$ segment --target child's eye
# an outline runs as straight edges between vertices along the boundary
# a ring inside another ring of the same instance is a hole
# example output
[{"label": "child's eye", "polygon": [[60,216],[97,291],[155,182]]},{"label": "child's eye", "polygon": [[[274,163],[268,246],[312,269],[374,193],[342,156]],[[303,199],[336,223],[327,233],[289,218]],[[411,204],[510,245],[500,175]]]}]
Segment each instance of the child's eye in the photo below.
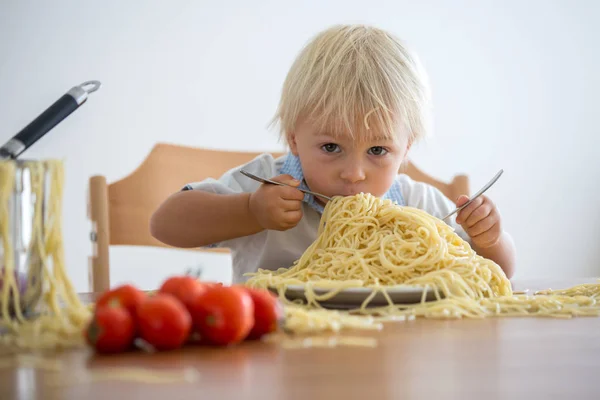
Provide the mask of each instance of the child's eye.
[{"label": "child's eye", "polygon": [[337,144],[329,143],[327,144],[326,144],[321,147],[325,152],[332,153],[339,152],[339,147]]},{"label": "child's eye", "polygon": [[380,146],[375,146],[373,147],[372,147],[368,150],[369,154],[376,155],[374,156],[379,156],[387,154],[388,151],[384,148]]}]

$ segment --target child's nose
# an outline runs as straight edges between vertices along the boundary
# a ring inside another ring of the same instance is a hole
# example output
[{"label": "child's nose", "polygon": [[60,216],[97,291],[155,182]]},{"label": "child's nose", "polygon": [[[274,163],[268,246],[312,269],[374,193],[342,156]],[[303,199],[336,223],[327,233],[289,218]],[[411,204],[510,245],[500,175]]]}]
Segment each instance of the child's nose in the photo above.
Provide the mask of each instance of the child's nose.
[{"label": "child's nose", "polygon": [[361,164],[356,162],[352,162],[345,166],[340,175],[342,179],[351,183],[355,183],[361,181],[365,179],[365,174],[364,169]]}]

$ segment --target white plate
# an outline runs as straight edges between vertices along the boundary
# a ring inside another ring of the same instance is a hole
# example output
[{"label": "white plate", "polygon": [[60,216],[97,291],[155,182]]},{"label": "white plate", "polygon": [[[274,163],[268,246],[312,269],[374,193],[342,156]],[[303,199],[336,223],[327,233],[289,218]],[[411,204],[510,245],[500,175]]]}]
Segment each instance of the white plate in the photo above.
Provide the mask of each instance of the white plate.
[{"label": "white plate", "polygon": [[[334,296],[326,300],[320,301],[321,306],[329,308],[356,308],[360,307],[366,298],[372,293],[373,289],[360,287],[358,288],[348,288],[341,291]],[[392,288],[386,289],[387,293],[394,304],[410,304],[419,303],[422,299],[424,288],[412,286],[397,286]],[[303,285],[289,285],[286,289],[285,296],[290,300],[301,300],[306,301],[305,294],[305,290]],[[369,302],[368,307],[386,306],[389,303],[382,293],[377,293]],[[436,299],[433,289],[427,288],[426,301],[432,301]],[[317,295],[324,294],[332,290],[330,289],[315,288],[314,290]],[[277,290],[271,289],[275,292]]]}]

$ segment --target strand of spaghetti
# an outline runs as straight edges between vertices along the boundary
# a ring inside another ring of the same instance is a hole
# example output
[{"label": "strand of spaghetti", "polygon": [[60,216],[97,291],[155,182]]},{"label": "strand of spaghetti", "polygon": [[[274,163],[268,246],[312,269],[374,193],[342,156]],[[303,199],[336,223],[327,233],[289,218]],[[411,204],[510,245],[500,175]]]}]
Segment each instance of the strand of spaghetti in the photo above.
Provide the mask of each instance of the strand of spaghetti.
[{"label": "strand of spaghetti", "polygon": [[9,312],[9,306],[11,293],[14,283],[11,279],[14,273],[14,256],[12,244],[10,240],[9,221],[9,200],[14,188],[15,164],[8,162],[0,162],[0,233],[1,247],[3,255],[2,273],[2,318],[7,326],[12,327],[11,321],[8,320]]},{"label": "strand of spaghetti", "polygon": [[290,349],[322,348],[332,348],[340,346],[377,347],[377,341],[373,338],[354,336],[336,336],[332,337],[310,336],[311,337],[295,338],[291,338],[287,337],[280,340],[283,348]]},{"label": "strand of spaghetti", "polygon": [[182,370],[172,371],[161,369],[154,369],[134,367],[114,367],[110,368],[93,369],[86,373],[82,374],[76,374],[73,376],[68,376],[49,381],[48,386],[73,386],[73,385],[104,381],[122,381],[149,384],[165,384],[188,383],[197,381],[200,375],[198,371],[192,368],[186,368]]},{"label": "strand of spaghetti", "polygon": [[39,369],[47,371],[54,371],[52,372],[62,371],[64,367],[63,363],[57,360],[45,358],[39,356],[31,355],[22,355],[22,354],[15,357],[0,359],[0,369],[5,368],[18,368],[22,367]]}]

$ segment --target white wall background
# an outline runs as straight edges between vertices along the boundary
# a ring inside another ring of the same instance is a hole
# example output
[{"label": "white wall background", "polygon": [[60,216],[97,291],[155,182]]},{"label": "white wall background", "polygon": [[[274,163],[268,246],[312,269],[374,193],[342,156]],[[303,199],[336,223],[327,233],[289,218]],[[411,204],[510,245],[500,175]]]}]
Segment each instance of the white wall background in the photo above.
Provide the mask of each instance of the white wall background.
[{"label": "white wall background", "polygon": [[[284,76],[301,46],[315,33],[335,23],[362,22],[387,28],[407,41],[420,55],[431,77],[435,104],[435,135],[415,149],[411,156],[425,170],[444,179],[463,171],[471,176],[474,190],[502,167],[506,173],[490,193],[501,209],[505,224],[516,240],[519,260],[517,278],[600,275],[600,161],[596,154],[600,146],[600,137],[597,122],[600,87],[600,1],[511,0],[347,1],[128,1],[106,0],[101,2],[0,0],[0,142],[5,142],[72,86],[96,78],[104,84],[85,104],[27,152],[26,157],[58,157],[66,159],[67,170],[64,206],[64,232],[69,272],[78,290],[88,290],[89,224],[86,217],[86,182],[91,175],[104,173],[111,182],[133,171],[157,140],[220,149],[281,150],[275,133],[265,128],[275,109]],[[191,252],[159,249],[112,248],[112,282],[132,281],[146,288],[154,287],[166,276],[198,264],[206,266],[208,279],[230,279],[228,255],[206,256]]]}]

